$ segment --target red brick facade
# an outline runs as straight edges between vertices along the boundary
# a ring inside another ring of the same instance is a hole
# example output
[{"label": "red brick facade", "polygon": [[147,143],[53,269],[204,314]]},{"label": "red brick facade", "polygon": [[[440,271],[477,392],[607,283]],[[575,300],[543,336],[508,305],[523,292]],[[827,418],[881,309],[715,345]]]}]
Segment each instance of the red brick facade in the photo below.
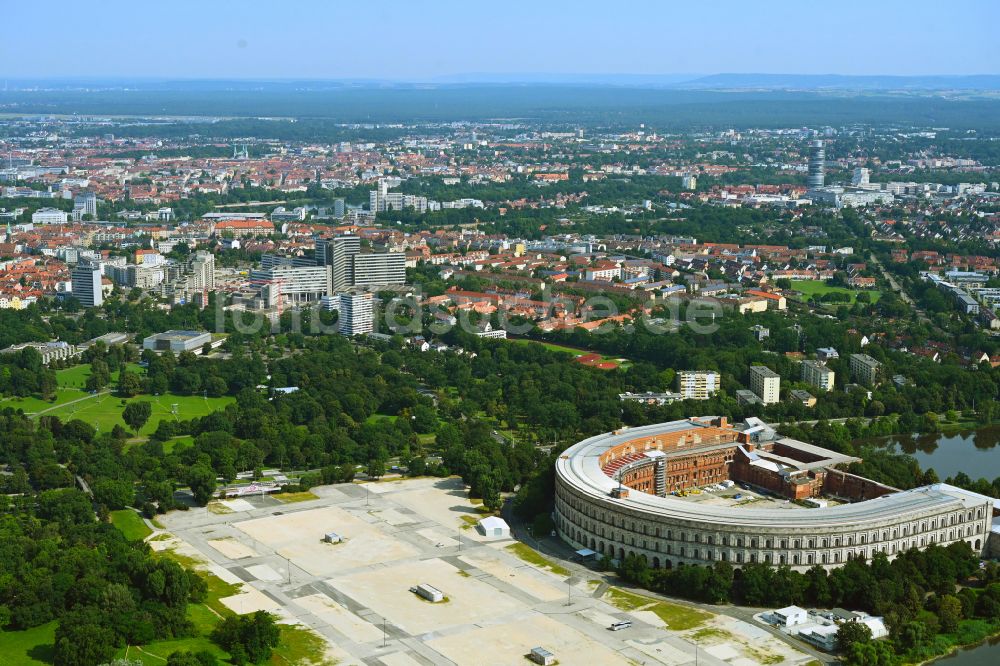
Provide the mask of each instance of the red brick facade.
[{"label": "red brick facade", "polygon": [[757,450],[808,464],[822,461],[824,457],[777,441],[756,445],[746,441],[746,436],[729,426],[723,418],[717,424],[628,440],[609,449],[599,456],[599,464],[607,475],[620,481],[623,487],[656,495],[656,462],[644,455],[651,450],[666,453],[663,490],[667,493],[715,484],[725,480],[747,483],[793,500],[799,500],[826,495],[857,501],[878,497],[897,490],[861,477],[825,467],[810,469],[787,468],[781,471],[754,464],[748,456],[739,452],[740,445],[749,451]]}]

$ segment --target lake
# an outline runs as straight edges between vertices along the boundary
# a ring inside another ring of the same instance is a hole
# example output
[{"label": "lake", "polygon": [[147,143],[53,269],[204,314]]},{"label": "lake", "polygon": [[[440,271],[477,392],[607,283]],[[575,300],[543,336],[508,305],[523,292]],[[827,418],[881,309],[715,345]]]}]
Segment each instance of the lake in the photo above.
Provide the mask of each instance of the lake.
[{"label": "lake", "polygon": [[912,455],[924,470],[932,467],[942,480],[963,471],[974,479],[985,478],[991,481],[1000,475],[1000,450],[996,449],[1000,441],[1000,426],[988,426],[980,429],[922,435],[897,435],[864,442]]},{"label": "lake", "polygon": [[1000,661],[1000,638],[994,638],[980,645],[961,650],[949,656],[941,658],[932,663],[942,666],[996,666]]}]

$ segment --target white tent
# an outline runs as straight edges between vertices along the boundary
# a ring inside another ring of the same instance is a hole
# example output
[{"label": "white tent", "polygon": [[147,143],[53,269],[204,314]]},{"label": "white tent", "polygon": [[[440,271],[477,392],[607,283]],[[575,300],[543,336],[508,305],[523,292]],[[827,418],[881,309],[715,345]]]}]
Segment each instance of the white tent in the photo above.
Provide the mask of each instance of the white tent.
[{"label": "white tent", "polygon": [[501,538],[510,538],[510,529],[508,524],[502,518],[492,516],[482,519],[478,523],[478,527],[481,533],[486,537]]}]

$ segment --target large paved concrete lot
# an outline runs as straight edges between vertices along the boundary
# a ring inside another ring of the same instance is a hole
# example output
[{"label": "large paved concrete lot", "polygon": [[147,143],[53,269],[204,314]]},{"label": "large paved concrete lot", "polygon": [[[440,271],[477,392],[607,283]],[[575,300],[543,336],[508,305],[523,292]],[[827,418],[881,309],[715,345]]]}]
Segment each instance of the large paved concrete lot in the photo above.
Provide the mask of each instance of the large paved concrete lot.
[{"label": "large paved concrete lot", "polygon": [[[330,658],[340,663],[384,666],[470,664],[526,664],[525,654],[538,645],[552,651],[560,664],[695,664],[695,640],[700,642],[698,664],[708,666],[753,666],[764,663],[802,664],[810,659],[767,635],[751,635],[721,616],[708,621],[705,634],[671,631],[649,610],[622,611],[606,601],[605,586],[584,575],[566,578],[528,564],[506,548],[512,541],[484,539],[469,523],[480,515],[458,479],[418,479],[367,484],[348,484],[312,489],[319,499],[284,505],[272,498],[252,498],[225,513],[199,509],[166,515],[162,521],[175,538],[154,543],[156,547],[171,547],[195,559],[224,579],[244,583],[240,593],[223,601],[238,614],[263,608],[316,631],[328,641]],[[443,603],[431,604],[408,591],[420,582],[435,586],[447,596]],[[621,632],[608,631],[610,622],[631,618],[634,627]],[[321,540],[326,531],[344,536],[343,544],[327,544]]]}]

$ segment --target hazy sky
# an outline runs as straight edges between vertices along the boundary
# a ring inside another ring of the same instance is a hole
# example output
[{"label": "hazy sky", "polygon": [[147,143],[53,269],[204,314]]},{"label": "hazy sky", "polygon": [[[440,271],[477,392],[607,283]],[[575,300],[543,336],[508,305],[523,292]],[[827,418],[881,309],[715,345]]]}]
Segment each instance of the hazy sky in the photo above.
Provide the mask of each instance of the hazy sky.
[{"label": "hazy sky", "polygon": [[622,73],[653,74],[742,72],[872,74],[1000,74],[1000,0],[837,0],[822,3],[809,0],[531,0],[387,0],[286,0],[282,2],[251,0],[82,1],[45,3],[9,0],[0,15],[7,27],[0,38],[0,78],[64,77],[303,78],[367,78],[419,80],[464,73]]}]

